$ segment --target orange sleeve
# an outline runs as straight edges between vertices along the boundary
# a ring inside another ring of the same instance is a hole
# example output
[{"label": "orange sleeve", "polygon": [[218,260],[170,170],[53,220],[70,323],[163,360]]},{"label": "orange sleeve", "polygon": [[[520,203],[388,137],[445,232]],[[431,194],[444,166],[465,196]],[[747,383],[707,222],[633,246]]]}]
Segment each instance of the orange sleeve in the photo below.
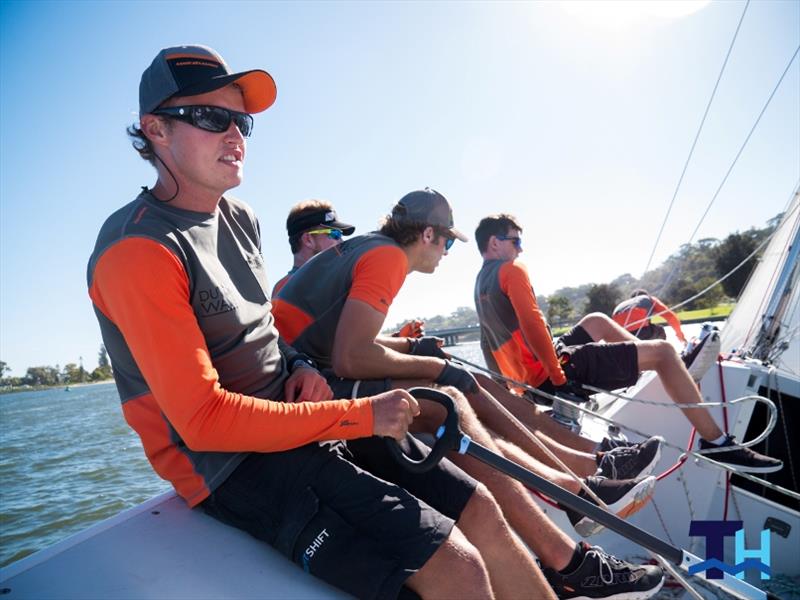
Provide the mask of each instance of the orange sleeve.
[{"label": "orange sleeve", "polygon": [[681,328],[681,324],[679,319],[675,313],[673,312],[658,299],[651,296],[653,302],[655,307],[656,314],[664,318],[674,330],[678,339],[683,343],[687,342]]},{"label": "orange sleeve", "polygon": [[358,438],[372,435],[373,419],[371,404],[365,399],[331,401],[316,403],[288,403],[266,400],[227,391],[221,387],[204,339],[189,301],[189,282],[182,263],[163,245],[146,238],[127,238],[108,249],[97,262],[89,294],[98,309],[118,327],[162,412],[191,449],[198,451],[245,451],[268,452],[290,449],[315,441]]},{"label": "orange sleeve", "polygon": [[407,273],[408,264],[406,255],[401,249],[395,246],[380,246],[364,253],[355,264],[353,271],[353,282],[347,299],[356,299],[364,302],[373,308],[386,315],[390,305],[402,286]]},{"label": "orange sleeve", "polygon": [[525,339],[530,349],[543,366],[551,382],[556,386],[566,384],[566,378],[558,360],[544,316],[539,307],[529,279],[527,271],[521,263],[514,261],[505,263],[501,268],[499,274],[499,281],[501,289],[510,299]]}]

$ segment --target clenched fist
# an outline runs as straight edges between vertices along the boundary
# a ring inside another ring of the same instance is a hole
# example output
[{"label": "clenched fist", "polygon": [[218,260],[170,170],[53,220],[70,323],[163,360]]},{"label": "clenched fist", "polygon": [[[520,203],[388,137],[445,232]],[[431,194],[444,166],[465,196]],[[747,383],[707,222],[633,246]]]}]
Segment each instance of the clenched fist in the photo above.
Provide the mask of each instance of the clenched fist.
[{"label": "clenched fist", "polygon": [[420,412],[419,403],[406,390],[396,389],[372,397],[371,401],[373,409],[373,436],[391,437],[399,441],[404,438],[412,421]]}]

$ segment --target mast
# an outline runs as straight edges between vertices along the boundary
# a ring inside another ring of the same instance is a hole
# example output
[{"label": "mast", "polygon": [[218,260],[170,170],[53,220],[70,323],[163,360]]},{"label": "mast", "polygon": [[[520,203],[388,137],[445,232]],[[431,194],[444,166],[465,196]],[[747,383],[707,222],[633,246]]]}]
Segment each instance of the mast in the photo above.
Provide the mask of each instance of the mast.
[{"label": "mast", "polygon": [[772,290],[772,295],[761,318],[761,326],[750,351],[752,357],[759,360],[775,362],[789,346],[789,341],[780,341],[780,336],[785,323],[784,318],[790,306],[790,301],[793,296],[792,291],[796,288],[800,274],[800,264],[797,260],[800,256],[800,209],[800,186],[796,191],[792,202],[782,222],[778,227],[790,227],[794,231],[789,234],[791,240],[787,248],[776,283]]}]

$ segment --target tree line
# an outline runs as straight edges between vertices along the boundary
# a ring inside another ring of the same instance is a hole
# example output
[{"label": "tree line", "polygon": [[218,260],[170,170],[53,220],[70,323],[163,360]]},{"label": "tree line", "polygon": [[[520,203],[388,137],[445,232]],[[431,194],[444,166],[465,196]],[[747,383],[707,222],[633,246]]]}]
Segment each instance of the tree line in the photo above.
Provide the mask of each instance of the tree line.
[{"label": "tree line", "polygon": [[6,362],[0,360],[0,387],[4,388],[55,386],[94,382],[107,380],[112,377],[112,370],[105,346],[101,343],[98,355],[98,365],[91,373],[84,369],[81,357],[78,363],[68,363],[62,369],[59,365],[51,366],[40,366],[28,367],[24,376],[20,377],[8,377],[4,375],[12,369]]},{"label": "tree line", "polygon": [[[630,274],[624,274],[607,283],[588,283],[580,286],[560,288],[550,295],[536,297],[551,326],[557,327],[573,323],[589,312],[601,312],[610,316],[615,306],[638,288],[645,289],[669,306],[681,303],[697,294],[728,273],[750,255],[774,230],[782,218],[780,214],[768,221],[763,228],[751,228],[743,232],[734,232],[723,239],[707,238],[683,246],[656,268],[648,271],[639,280]],[[686,310],[710,308],[726,302],[736,302],[758,260],[757,255],[724,281],[682,307]],[[478,321],[474,308],[460,307],[449,315],[423,318],[427,330],[463,327],[477,325]],[[400,324],[389,331],[399,328]]]}]

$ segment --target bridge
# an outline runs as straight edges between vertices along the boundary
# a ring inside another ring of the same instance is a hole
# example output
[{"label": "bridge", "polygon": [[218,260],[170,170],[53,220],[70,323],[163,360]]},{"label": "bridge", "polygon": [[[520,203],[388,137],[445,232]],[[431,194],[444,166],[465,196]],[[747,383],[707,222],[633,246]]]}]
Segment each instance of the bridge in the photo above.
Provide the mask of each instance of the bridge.
[{"label": "bridge", "polygon": [[441,329],[426,329],[425,335],[440,337],[444,339],[444,346],[452,346],[458,344],[460,336],[472,333],[478,334],[481,326],[477,325],[476,325],[462,327]]}]

